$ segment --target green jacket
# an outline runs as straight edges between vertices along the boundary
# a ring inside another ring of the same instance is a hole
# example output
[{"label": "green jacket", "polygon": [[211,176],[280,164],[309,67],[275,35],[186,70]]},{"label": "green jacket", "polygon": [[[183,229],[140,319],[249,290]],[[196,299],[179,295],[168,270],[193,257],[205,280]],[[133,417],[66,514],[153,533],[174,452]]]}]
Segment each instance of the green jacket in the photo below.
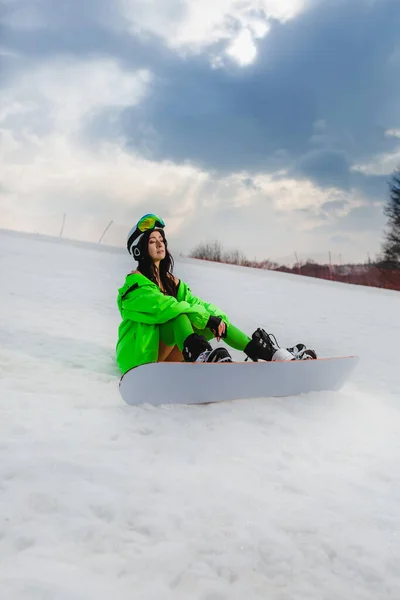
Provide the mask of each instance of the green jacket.
[{"label": "green jacket", "polygon": [[180,281],[178,287],[177,298],[163,294],[159,287],[142,274],[132,273],[127,276],[125,283],[119,290],[117,301],[122,320],[118,330],[118,340],[116,348],[116,358],[119,369],[123,373],[132,368],[145,363],[157,362],[159,345],[159,325],[173,319],[181,314],[187,314],[196,332],[203,330],[206,326],[208,320],[211,315],[219,316],[228,324],[227,316],[215,306],[205,302],[193,295],[186,283]]}]

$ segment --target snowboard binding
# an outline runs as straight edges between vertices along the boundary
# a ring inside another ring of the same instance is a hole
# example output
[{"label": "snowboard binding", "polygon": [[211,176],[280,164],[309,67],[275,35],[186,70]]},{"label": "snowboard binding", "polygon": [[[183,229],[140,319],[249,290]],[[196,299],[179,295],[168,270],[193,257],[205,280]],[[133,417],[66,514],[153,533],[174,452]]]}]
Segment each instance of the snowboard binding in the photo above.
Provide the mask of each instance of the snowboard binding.
[{"label": "snowboard binding", "polygon": [[184,361],[187,362],[233,362],[229,352],[223,347],[217,348],[213,350],[212,346],[209,343],[204,336],[193,333],[187,337],[184,343],[183,353]]},{"label": "snowboard binding", "polygon": [[311,349],[308,349],[304,344],[300,343],[293,347],[286,349],[291,353],[292,353],[295,359],[296,360],[317,359],[317,355],[315,351]]}]

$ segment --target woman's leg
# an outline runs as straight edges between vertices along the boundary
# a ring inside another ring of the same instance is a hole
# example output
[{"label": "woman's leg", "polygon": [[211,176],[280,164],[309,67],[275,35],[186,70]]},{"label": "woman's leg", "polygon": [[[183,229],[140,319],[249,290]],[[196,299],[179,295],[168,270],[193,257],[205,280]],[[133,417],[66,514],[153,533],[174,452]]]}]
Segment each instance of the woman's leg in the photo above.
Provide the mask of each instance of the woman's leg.
[{"label": "woman's leg", "polygon": [[183,354],[176,345],[168,346],[162,341],[159,342],[158,362],[183,362]]},{"label": "woman's leg", "polygon": [[[214,337],[214,333],[208,329],[200,330],[194,329],[187,315],[183,314],[159,326],[160,334],[159,361],[180,361],[183,359],[182,352],[186,338],[194,332],[204,336],[208,341]],[[238,328],[231,324],[227,325],[227,336],[224,340],[228,346],[240,351],[245,349],[251,338]]]},{"label": "woman's leg", "polygon": [[165,358],[165,362],[183,362],[184,360],[183,354],[182,354],[181,350],[179,350],[178,346],[174,346],[172,349],[171,353]]},{"label": "woman's leg", "polygon": [[158,362],[163,362],[168,360],[170,355],[176,346],[174,345],[170,346],[166,344],[161,340],[160,339],[159,345],[158,358]]},{"label": "woman's leg", "polygon": [[251,338],[246,334],[238,328],[231,324],[227,325],[227,335],[224,341],[231,347],[237,350],[242,351],[245,349]]},{"label": "woman's leg", "polygon": [[160,337],[158,361],[179,362],[183,360],[182,352],[185,339],[193,333],[193,327],[187,315],[183,314],[159,326]]},{"label": "woman's leg", "polygon": [[[227,334],[226,338],[222,338],[225,343],[231,347],[237,350],[242,351],[245,349],[251,338],[241,330],[235,326],[230,323],[227,327]],[[196,329],[194,331],[200,335],[203,335],[208,341],[215,338],[215,333],[209,329],[200,330]]]},{"label": "woman's leg", "polygon": [[[227,334],[225,338],[222,338],[225,343],[232,348],[240,351],[244,351],[249,342],[250,342],[251,338],[241,330],[235,326],[230,323],[227,327]],[[201,330],[195,329],[195,332],[205,337],[207,341],[209,341],[215,338],[215,333],[209,329],[205,329]]]}]

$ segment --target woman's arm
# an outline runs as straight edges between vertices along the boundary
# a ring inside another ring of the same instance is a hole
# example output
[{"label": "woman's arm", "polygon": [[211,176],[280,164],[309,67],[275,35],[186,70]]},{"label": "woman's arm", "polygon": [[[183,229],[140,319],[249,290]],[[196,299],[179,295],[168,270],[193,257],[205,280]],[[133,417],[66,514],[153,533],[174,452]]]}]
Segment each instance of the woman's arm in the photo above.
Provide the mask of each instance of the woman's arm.
[{"label": "woman's arm", "polygon": [[124,318],[143,323],[150,324],[162,324],[182,314],[187,314],[192,323],[196,328],[203,329],[206,325],[210,316],[205,307],[199,304],[191,306],[187,301],[177,299],[171,296],[164,295],[154,283],[150,282],[143,282],[143,275],[140,278],[130,277],[130,284],[129,291],[121,300],[121,313]]},{"label": "woman's arm", "polygon": [[180,283],[178,279],[179,284],[177,296],[179,300],[187,302],[190,306],[194,307],[198,307],[202,306],[207,312],[211,316],[215,316],[220,318],[227,324],[230,322],[226,314],[218,307],[201,299],[193,294],[191,290],[187,284],[181,280]]}]

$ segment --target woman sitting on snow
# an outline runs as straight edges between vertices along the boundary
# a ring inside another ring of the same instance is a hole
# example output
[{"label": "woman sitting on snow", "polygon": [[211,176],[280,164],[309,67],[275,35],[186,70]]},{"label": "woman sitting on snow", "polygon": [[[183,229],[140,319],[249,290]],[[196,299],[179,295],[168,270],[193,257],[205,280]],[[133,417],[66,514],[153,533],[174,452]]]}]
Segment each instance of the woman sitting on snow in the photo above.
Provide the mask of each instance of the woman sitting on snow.
[{"label": "woman sitting on snow", "polygon": [[122,373],[144,363],[168,361],[173,362],[233,362],[229,352],[223,347],[212,349],[209,340],[215,337],[219,342],[221,338],[231,347],[243,352],[254,361],[309,359],[317,358],[315,352],[299,344],[290,349],[279,348],[275,338],[259,328],[253,334],[251,338],[231,323],[226,315],[217,307],[193,295],[188,285],[173,275],[174,260],[168,250],[164,229],[165,225],[162,219],[151,213],[141,218],[135,227],[128,233],[127,248],[138,263],[138,269],[127,275],[125,285],[119,289],[118,306],[122,319],[119,329],[116,351],[118,365]]}]

